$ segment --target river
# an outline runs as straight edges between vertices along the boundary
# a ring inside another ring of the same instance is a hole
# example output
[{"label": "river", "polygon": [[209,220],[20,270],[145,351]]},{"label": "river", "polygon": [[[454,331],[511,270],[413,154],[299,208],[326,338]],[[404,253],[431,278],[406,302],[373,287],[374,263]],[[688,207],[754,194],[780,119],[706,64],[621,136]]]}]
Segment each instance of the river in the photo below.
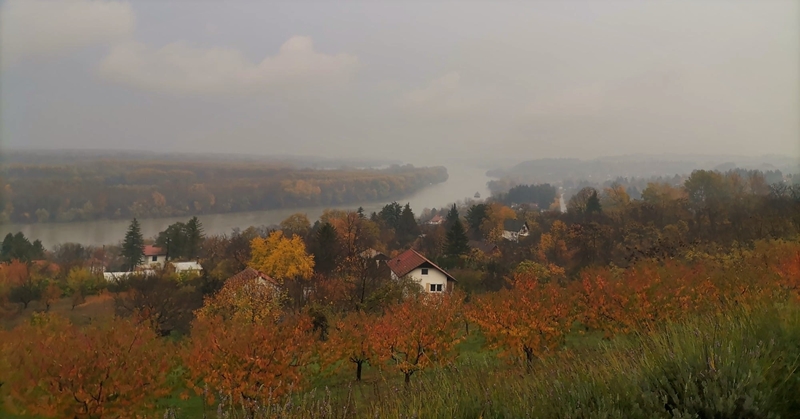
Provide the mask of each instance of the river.
[{"label": "river", "polygon": [[[100,220],[94,221],[63,223],[9,224],[0,225],[0,234],[15,233],[20,231],[31,240],[39,239],[48,250],[59,243],[72,242],[95,246],[119,243],[123,238],[131,220]],[[459,166],[448,166],[448,181],[430,186],[410,196],[396,200],[404,205],[407,201],[418,216],[424,208],[439,208],[447,204],[473,197],[475,192],[479,192],[483,198],[488,197],[490,193],[486,185],[490,179],[485,174],[486,168]],[[318,218],[326,207],[315,207],[311,208],[295,208],[236,213],[198,215],[207,235],[229,233],[235,228],[245,229],[250,226],[272,225],[279,223],[290,215],[297,212],[306,213],[312,222]],[[186,221],[189,217],[184,216],[172,218],[139,219],[144,237],[153,237],[165,229],[168,225],[177,221]],[[380,210],[387,202],[372,202],[370,203],[356,203],[340,207],[344,209],[354,209],[362,206],[367,213]]]}]

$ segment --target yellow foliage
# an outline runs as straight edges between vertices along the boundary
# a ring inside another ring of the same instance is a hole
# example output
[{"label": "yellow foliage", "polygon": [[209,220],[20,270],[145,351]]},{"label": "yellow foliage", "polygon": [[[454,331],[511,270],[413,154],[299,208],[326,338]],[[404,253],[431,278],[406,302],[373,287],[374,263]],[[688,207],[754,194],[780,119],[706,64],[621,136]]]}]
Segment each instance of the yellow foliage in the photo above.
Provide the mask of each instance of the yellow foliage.
[{"label": "yellow foliage", "polygon": [[196,316],[201,319],[207,319],[217,316],[235,321],[261,324],[267,322],[276,322],[282,313],[282,304],[285,299],[285,293],[273,285],[255,279],[231,278],[225,284],[221,290],[213,296],[205,299],[204,306],[196,311]]},{"label": "yellow foliage", "polygon": [[303,240],[297,236],[290,238],[285,237],[281,231],[275,231],[266,238],[254,238],[251,243],[251,259],[249,265],[253,268],[265,273],[280,282],[293,279],[308,278],[313,275],[314,263],[313,256],[308,254]]}]

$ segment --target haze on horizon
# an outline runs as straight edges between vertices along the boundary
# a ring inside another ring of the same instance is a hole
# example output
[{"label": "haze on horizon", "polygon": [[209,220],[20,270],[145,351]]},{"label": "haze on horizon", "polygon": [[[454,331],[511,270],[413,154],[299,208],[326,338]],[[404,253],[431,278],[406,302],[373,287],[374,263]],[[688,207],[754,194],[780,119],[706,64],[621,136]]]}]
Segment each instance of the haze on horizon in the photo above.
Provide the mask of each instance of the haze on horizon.
[{"label": "haze on horizon", "polygon": [[387,156],[417,164],[453,159],[521,160],[545,157],[592,157],[604,155],[674,153],[800,156],[800,1],[555,2],[295,3],[257,2],[143,2],[6,0],[0,7],[0,135],[5,149],[107,149],[309,155],[339,157],[378,158]]}]

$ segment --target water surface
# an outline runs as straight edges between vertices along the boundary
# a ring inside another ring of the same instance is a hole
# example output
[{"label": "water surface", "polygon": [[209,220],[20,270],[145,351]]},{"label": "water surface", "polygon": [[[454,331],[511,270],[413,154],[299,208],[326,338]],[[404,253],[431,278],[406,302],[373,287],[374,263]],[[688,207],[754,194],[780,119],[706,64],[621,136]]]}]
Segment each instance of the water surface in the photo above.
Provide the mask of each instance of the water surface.
[{"label": "water surface", "polygon": [[[0,225],[0,234],[15,233],[21,231],[31,240],[39,239],[47,249],[60,243],[73,242],[96,246],[119,243],[123,238],[131,220],[99,220],[95,221],[64,223],[10,224]],[[472,197],[478,191],[484,198],[490,196],[486,184],[489,179],[485,175],[485,169],[471,167],[455,166],[448,168],[449,179],[445,182],[430,186],[410,196],[396,200],[404,205],[407,201],[418,216],[424,208],[439,208],[447,204]],[[292,214],[297,212],[306,213],[312,222],[318,218],[326,207],[309,207],[222,214],[198,215],[207,235],[229,233],[235,228],[245,229],[250,226],[256,226],[277,224]],[[139,219],[144,237],[153,237],[172,223],[179,221],[187,221],[188,216],[169,218]],[[354,209],[361,206],[369,213],[380,210],[387,202],[349,204],[338,208],[345,209]]]}]

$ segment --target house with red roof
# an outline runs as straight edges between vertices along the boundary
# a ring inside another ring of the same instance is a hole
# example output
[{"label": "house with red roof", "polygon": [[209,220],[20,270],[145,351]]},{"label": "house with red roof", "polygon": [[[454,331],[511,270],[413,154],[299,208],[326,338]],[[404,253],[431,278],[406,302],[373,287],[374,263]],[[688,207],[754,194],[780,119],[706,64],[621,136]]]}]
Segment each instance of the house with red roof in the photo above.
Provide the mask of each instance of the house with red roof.
[{"label": "house with red roof", "polygon": [[263,285],[268,285],[275,289],[279,289],[279,285],[277,281],[266,274],[251,267],[248,267],[226,280],[226,281],[240,282],[247,283],[251,282]]},{"label": "house with red roof", "polygon": [[413,249],[409,249],[401,254],[386,261],[386,265],[389,267],[393,281],[405,277],[409,278],[420,284],[425,292],[434,293],[438,293],[452,290],[456,282],[454,277],[422,255]]},{"label": "house with red roof", "polygon": [[165,266],[167,259],[167,254],[165,250],[159,247],[150,245],[144,245],[143,252],[144,256],[142,262],[139,267],[145,269],[162,268]]}]

